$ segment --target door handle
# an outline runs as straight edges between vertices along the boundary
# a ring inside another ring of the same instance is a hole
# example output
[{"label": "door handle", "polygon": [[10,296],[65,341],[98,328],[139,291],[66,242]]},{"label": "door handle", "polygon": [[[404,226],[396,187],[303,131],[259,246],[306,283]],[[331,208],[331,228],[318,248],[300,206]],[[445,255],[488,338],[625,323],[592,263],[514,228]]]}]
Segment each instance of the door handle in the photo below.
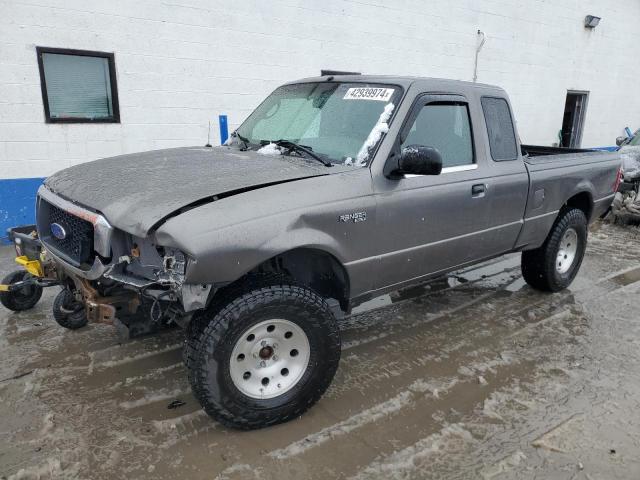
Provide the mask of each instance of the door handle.
[{"label": "door handle", "polygon": [[472,197],[476,197],[477,198],[482,197],[485,195],[487,187],[486,184],[476,184],[472,186]]}]

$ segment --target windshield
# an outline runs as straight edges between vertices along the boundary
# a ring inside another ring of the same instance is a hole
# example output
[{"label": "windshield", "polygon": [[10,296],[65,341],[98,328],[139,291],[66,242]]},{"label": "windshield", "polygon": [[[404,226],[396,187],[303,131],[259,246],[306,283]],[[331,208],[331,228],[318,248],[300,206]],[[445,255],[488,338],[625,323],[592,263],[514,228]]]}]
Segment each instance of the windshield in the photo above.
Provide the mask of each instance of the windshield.
[{"label": "windshield", "polygon": [[640,133],[636,133],[636,135],[629,141],[628,145],[633,146],[640,146]]},{"label": "windshield", "polygon": [[[237,130],[239,137],[248,142],[250,148],[257,148],[270,142],[285,140],[307,147],[314,153],[325,157],[333,163],[342,163],[360,166],[367,164],[369,153],[388,129],[388,122],[402,91],[396,86],[354,83],[318,82],[287,85],[278,88],[259,106]],[[260,153],[275,154],[283,152],[268,144]]]}]

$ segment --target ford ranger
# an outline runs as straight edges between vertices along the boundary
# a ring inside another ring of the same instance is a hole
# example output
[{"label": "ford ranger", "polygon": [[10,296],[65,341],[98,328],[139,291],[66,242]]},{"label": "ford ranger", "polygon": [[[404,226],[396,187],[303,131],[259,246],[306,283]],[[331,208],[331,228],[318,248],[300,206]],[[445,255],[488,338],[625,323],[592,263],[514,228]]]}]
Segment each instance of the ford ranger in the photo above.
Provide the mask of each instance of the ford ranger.
[{"label": "ford ranger", "polygon": [[66,328],[77,328],[91,321],[116,323],[134,333],[149,332],[171,323],[185,328],[184,358],[193,392],[208,414],[228,426],[245,429],[268,426],[297,417],[317,401],[329,386],[338,366],[341,347],[336,318],[368,299],[508,252],[521,252],[523,278],[535,289],[554,293],[570,285],[580,267],[586,248],[588,224],[610,208],[619,179],[619,153],[521,145],[506,92],[493,86],[438,79],[351,75],[303,79],[279,87],[260,104],[222,146],[181,148],[124,155],[74,166],[48,177],[37,195],[37,234],[63,288],[54,304],[55,319]]}]

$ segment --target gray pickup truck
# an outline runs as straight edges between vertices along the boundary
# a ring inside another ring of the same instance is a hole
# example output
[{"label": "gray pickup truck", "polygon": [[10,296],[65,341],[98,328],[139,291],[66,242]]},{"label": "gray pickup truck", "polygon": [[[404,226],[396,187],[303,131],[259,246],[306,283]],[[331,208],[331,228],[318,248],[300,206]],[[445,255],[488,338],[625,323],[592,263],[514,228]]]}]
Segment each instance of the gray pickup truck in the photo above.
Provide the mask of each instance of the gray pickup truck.
[{"label": "gray pickup truck", "polygon": [[609,209],[619,180],[620,156],[616,153],[520,145],[507,94],[495,86],[436,79],[352,75],[304,79],[276,88],[220,148],[191,147],[125,155],[75,166],[50,176],[38,192],[36,230],[63,287],[54,304],[54,317],[63,326],[76,329],[90,321],[114,322],[129,329],[130,334],[149,332],[173,322],[185,328],[184,358],[193,392],[208,414],[226,425],[250,430],[294,419],[316,402],[328,387],[338,366],[341,347],[336,318],[368,299],[505,253],[522,251],[522,276],[535,289],[552,292],[566,288],[577,274],[585,252],[588,224]]}]

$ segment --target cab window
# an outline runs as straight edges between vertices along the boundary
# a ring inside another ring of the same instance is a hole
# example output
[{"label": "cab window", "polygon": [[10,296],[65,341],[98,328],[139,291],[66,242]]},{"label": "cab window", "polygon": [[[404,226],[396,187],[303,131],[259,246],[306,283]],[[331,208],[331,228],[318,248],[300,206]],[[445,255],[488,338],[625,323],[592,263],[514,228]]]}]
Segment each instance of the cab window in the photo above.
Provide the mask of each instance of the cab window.
[{"label": "cab window", "polygon": [[439,151],[443,162],[443,168],[467,165],[473,165],[474,159],[469,114],[467,105],[458,103],[430,103],[422,107],[401,146],[417,145],[433,147]]}]

